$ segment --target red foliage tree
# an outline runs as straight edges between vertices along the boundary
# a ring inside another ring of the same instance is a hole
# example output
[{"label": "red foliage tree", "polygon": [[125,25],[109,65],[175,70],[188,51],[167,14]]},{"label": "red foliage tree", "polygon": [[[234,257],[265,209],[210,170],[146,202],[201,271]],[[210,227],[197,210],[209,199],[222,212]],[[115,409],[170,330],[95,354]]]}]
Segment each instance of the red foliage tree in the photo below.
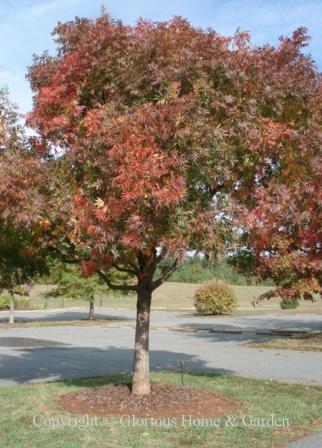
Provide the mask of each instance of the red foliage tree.
[{"label": "red foliage tree", "polygon": [[[281,296],[285,299],[300,299],[314,300],[312,293],[322,294],[322,151],[322,136],[321,132],[322,118],[321,102],[322,98],[322,77],[317,72],[314,86],[306,85],[306,93],[296,114],[288,115],[282,122],[270,121],[262,140],[258,140],[258,147],[266,145],[271,147],[270,162],[274,175],[264,183],[256,182],[252,189],[251,201],[243,201],[239,199],[238,215],[244,227],[244,247],[239,253],[236,259],[245,267],[245,256],[252,261],[246,268],[252,265],[252,272],[258,274],[264,279],[271,278],[278,287],[259,296],[255,302],[277,296]],[[280,161],[281,145],[287,145],[288,153]],[[289,47],[293,42],[285,40]]]},{"label": "red foliage tree", "polygon": [[31,281],[39,274],[46,270],[46,264],[44,260],[43,243],[44,211],[46,203],[43,185],[45,186],[43,164],[33,154],[26,140],[15,109],[8,100],[7,94],[4,90],[0,90],[0,290],[6,289],[11,295],[9,322],[14,323],[14,294],[25,294],[28,288],[21,288],[21,286]]},{"label": "red foliage tree", "polygon": [[[254,272],[258,274],[263,278],[271,278],[278,287],[259,296],[255,302],[275,296],[281,296],[285,299],[298,299],[302,297],[307,300],[314,300],[312,293],[322,294],[322,164],[321,155],[317,155],[311,159],[305,158],[305,167],[298,167],[306,172],[306,179],[287,185],[282,185],[272,180],[266,188],[261,187],[254,191],[254,203],[251,209],[245,207],[243,211],[247,244],[247,253],[254,258]],[[311,138],[308,133],[307,137]],[[245,248],[241,253],[245,252]]]},{"label": "red foliage tree", "polygon": [[[29,74],[34,94],[34,109],[27,120],[52,147],[61,148],[77,190],[74,195],[72,218],[68,224],[69,236],[78,249],[85,254],[83,268],[87,276],[97,272],[110,287],[137,291],[137,317],[132,392],[139,394],[149,394],[149,321],[152,292],[166,280],[175,269],[185,251],[195,249],[208,253],[214,251],[225,235],[225,228],[230,222],[231,210],[225,208],[234,201],[252,210],[257,204],[252,196],[274,184],[290,186],[298,183],[306,172],[302,168],[303,157],[311,157],[318,151],[314,144],[298,147],[303,131],[307,132],[315,117],[309,105],[318,92],[319,76],[311,60],[300,51],[307,39],[304,28],[297,30],[291,38],[282,38],[279,47],[252,47],[247,33],[238,33],[231,38],[222,37],[211,30],[205,31],[191,27],[187,21],[177,18],[165,23],[156,23],[140,20],[133,27],[111,20],[106,14],[95,20],[81,19],[58,25],[54,32],[59,49],[56,56],[45,55],[36,58]],[[133,276],[133,281],[126,285],[112,284],[109,273],[112,267]],[[174,262],[156,278],[156,270],[161,260],[170,255]]]}]

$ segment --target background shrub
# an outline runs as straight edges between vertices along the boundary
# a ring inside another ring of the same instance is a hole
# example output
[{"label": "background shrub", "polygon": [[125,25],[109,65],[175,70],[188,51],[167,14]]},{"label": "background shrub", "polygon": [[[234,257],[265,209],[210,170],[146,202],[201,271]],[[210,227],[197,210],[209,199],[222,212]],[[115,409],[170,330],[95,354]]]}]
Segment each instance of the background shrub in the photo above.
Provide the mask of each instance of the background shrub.
[{"label": "background shrub", "polygon": [[[229,264],[227,259],[219,259],[211,261],[197,254],[197,255],[188,257],[179,265],[178,269],[174,272],[168,281],[172,282],[195,283],[202,283],[210,280],[214,278],[218,279],[233,285],[251,285],[274,286],[274,283],[270,280],[263,281],[257,277],[244,274],[238,271],[233,265]],[[160,272],[164,268],[165,270],[172,264],[173,260],[169,259],[165,259],[160,265],[156,274],[156,278],[159,277]]]},{"label": "background shrub", "polygon": [[[32,308],[28,299],[24,297],[20,297],[18,298],[16,297],[14,301],[15,303],[15,308],[18,309],[24,310],[25,309],[30,309]],[[10,307],[10,298],[9,296],[1,295],[0,298],[0,309],[9,309]]]},{"label": "background shrub", "polygon": [[10,305],[10,298],[7,296],[1,295],[0,298],[0,309],[9,309]]},{"label": "background shrub", "polygon": [[288,299],[283,298],[281,302],[280,303],[280,307],[283,309],[296,309],[299,305],[299,300],[298,298],[294,298]]},{"label": "background shrub", "polygon": [[232,288],[227,284],[214,279],[196,289],[194,300],[195,306],[199,313],[216,315],[217,314],[231,313],[236,306],[236,300],[234,292]]}]

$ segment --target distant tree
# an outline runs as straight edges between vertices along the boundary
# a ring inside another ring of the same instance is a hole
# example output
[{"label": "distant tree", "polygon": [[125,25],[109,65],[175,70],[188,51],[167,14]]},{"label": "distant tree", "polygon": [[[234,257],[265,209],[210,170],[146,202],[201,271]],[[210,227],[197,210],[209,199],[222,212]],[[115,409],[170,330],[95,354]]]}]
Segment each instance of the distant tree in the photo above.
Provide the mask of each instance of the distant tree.
[{"label": "distant tree", "polygon": [[0,289],[8,291],[10,298],[9,323],[13,325],[14,319],[15,295],[29,295],[29,290],[28,286],[33,283],[38,276],[48,272],[42,252],[33,247],[34,241],[30,241],[28,233],[10,226],[0,223]]},{"label": "distant tree", "polygon": [[[55,273],[56,273],[54,281],[57,287],[44,295],[48,298],[53,297],[64,297],[84,300],[89,302],[89,310],[88,319],[92,321],[95,317],[94,311],[95,303],[95,296],[109,295],[111,292],[104,281],[99,277],[97,275],[88,277],[84,277],[83,273],[79,271],[79,267],[73,264],[67,265],[56,261],[54,265]],[[126,274],[114,272],[113,280],[126,280]]]},{"label": "distant tree", "polygon": [[[301,52],[307,38],[304,28],[297,30],[291,38],[282,38],[278,47],[252,47],[247,33],[238,32],[231,38],[222,37],[213,31],[193,28],[186,20],[178,18],[162,23],[140,20],[133,26],[126,26],[104,14],[96,20],[80,19],[57,26],[54,33],[58,47],[57,55],[36,57],[29,73],[34,96],[34,108],[27,123],[37,130],[49,151],[58,147],[75,184],[71,217],[65,231],[83,257],[82,266],[86,275],[98,274],[110,288],[137,292],[137,313],[132,392],[136,394],[150,393],[149,368],[149,327],[152,292],[172,275],[186,250],[197,250],[207,254],[226,246],[239,215],[239,227],[244,226],[239,208],[243,206],[253,211],[259,192],[286,186],[291,190],[306,177],[306,158],[313,159],[320,149],[316,144],[319,130],[317,114],[310,105],[320,90],[320,78],[310,58]],[[112,282],[110,272],[112,268],[128,274],[133,279],[126,284]],[[166,257],[174,261],[156,276],[157,267]],[[310,132],[312,141],[303,140]]]},{"label": "distant tree", "polygon": [[64,264],[61,276],[57,282],[57,287],[45,294],[45,297],[65,297],[89,301],[89,310],[88,319],[93,321],[94,317],[95,295],[102,295],[107,289],[106,285],[101,282],[97,276],[92,276],[89,278],[84,278],[74,269],[65,265]]},{"label": "distant tree", "polygon": [[45,272],[46,268],[44,261],[40,237],[44,223],[41,217],[41,211],[44,206],[44,199],[38,190],[42,171],[39,162],[34,158],[25,138],[14,107],[9,103],[6,90],[0,90],[0,288],[8,291],[11,298],[10,305],[9,322],[14,323],[14,295],[26,293],[26,283],[30,283],[37,275]]}]

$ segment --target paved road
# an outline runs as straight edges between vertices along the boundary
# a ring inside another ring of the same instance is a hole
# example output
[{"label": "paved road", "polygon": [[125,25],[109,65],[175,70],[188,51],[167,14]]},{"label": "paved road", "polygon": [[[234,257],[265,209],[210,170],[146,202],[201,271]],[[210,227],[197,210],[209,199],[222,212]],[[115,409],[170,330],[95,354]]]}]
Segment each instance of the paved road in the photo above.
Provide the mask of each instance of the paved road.
[{"label": "paved road", "polygon": [[318,433],[311,436],[301,438],[296,441],[285,446],[284,448],[321,448],[322,446],[322,432]]},{"label": "paved road", "polygon": [[[254,317],[224,318],[201,317],[183,313],[153,312],[152,317],[151,346],[151,370],[177,369],[178,360],[184,360],[187,371],[198,371],[221,372],[255,378],[275,379],[280,381],[318,385],[322,385],[322,353],[251,349],[242,347],[239,343],[257,339],[265,340],[269,337],[255,335],[255,330],[272,329],[313,330],[322,330],[322,316]],[[98,310],[98,314],[112,317],[115,321],[115,326],[64,326],[0,329],[0,383],[7,384],[30,382],[39,382],[57,379],[101,375],[110,373],[131,371],[132,363],[134,332],[133,324],[134,310]],[[27,319],[62,320],[87,316],[85,310],[71,310],[60,312],[50,312],[18,313],[20,318]],[[189,327],[210,328],[219,330],[231,328],[244,330],[240,334],[174,331],[169,329]]]},{"label": "paved road", "polygon": [[[216,316],[202,317],[197,315],[192,312],[156,311],[151,312],[151,324],[155,326],[172,327],[209,327],[214,326],[218,329],[232,328],[246,330],[288,329],[292,330],[315,331],[322,331],[322,315],[291,315],[286,316],[274,315],[238,317],[230,317]],[[39,311],[15,311],[16,321],[54,321],[77,320],[86,318],[88,313],[87,309],[83,308],[72,308],[74,309]],[[123,309],[96,308],[96,318],[110,318],[116,322],[127,320],[129,325],[133,325],[135,318],[135,310]],[[4,311],[0,311],[0,321],[8,320],[8,312]]]}]

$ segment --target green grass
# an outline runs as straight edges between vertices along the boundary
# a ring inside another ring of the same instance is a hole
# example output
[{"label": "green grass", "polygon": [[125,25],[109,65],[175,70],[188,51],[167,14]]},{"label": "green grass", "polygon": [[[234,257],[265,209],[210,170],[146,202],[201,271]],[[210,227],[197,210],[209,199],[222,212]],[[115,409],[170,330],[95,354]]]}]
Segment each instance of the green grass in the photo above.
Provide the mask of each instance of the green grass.
[{"label": "green grass", "polygon": [[[40,416],[44,419],[69,416],[66,412],[58,406],[56,397],[67,392],[81,390],[83,386],[94,387],[110,382],[128,381],[129,377],[123,375],[94,380],[73,380],[47,384],[0,387],[1,412],[0,417],[0,446],[8,448],[79,448],[83,447],[100,448],[120,447],[129,448],[175,448],[179,447],[240,448],[268,448],[279,447],[288,441],[322,428],[322,388],[283,384],[271,381],[261,381],[229,376],[220,376],[201,374],[185,374],[185,383],[193,386],[207,389],[239,401],[242,407],[233,414],[239,423],[236,427],[230,428],[225,427],[226,416],[222,416],[222,425],[218,428],[183,428],[179,425],[171,429],[126,427],[115,424],[108,427],[95,426],[82,428],[63,426],[55,429],[43,426],[37,427],[33,424],[33,416]],[[267,417],[272,414],[281,418],[288,418],[290,426],[282,428],[266,428],[246,427],[238,420],[244,415],[251,415],[255,417]],[[180,384],[180,376],[175,373],[160,373],[152,375],[152,380]]]},{"label": "green grass", "polygon": [[245,344],[243,345],[252,348],[259,348],[282,349],[302,351],[315,351],[322,352],[322,333],[318,334],[312,334],[288,337],[278,338],[263,342],[256,342]]},{"label": "green grass", "polygon": [[[193,299],[195,290],[200,284],[167,282],[153,292],[152,307],[156,309],[159,308],[173,309],[184,308],[194,308]],[[71,299],[60,297],[44,300],[41,296],[41,291],[46,291],[46,286],[40,285],[34,289],[31,298],[32,305],[42,308],[46,305],[48,309],[84,306],[88,306],[88,302],[83,300]],[[260,286],[232,286],[237,298],[238,307],[251,307],[251,303],[254,298],[271,289],[270,287]],[[127,308],[134,309],[136,306],[136,299],[135,294],[123,297],[112,296],[98,297],[96,300],[96,306],[101,306],[115,308]],[[265,311],[268,308],[275,307],[280,311],[280,298],[274,298],[268,301],[264,301],[261,306],[261,310]],[[303,306],[311,308],[315,308],[322,305],[320,300],[314,303],[309,302],[301,303],[299,310]]]}]

